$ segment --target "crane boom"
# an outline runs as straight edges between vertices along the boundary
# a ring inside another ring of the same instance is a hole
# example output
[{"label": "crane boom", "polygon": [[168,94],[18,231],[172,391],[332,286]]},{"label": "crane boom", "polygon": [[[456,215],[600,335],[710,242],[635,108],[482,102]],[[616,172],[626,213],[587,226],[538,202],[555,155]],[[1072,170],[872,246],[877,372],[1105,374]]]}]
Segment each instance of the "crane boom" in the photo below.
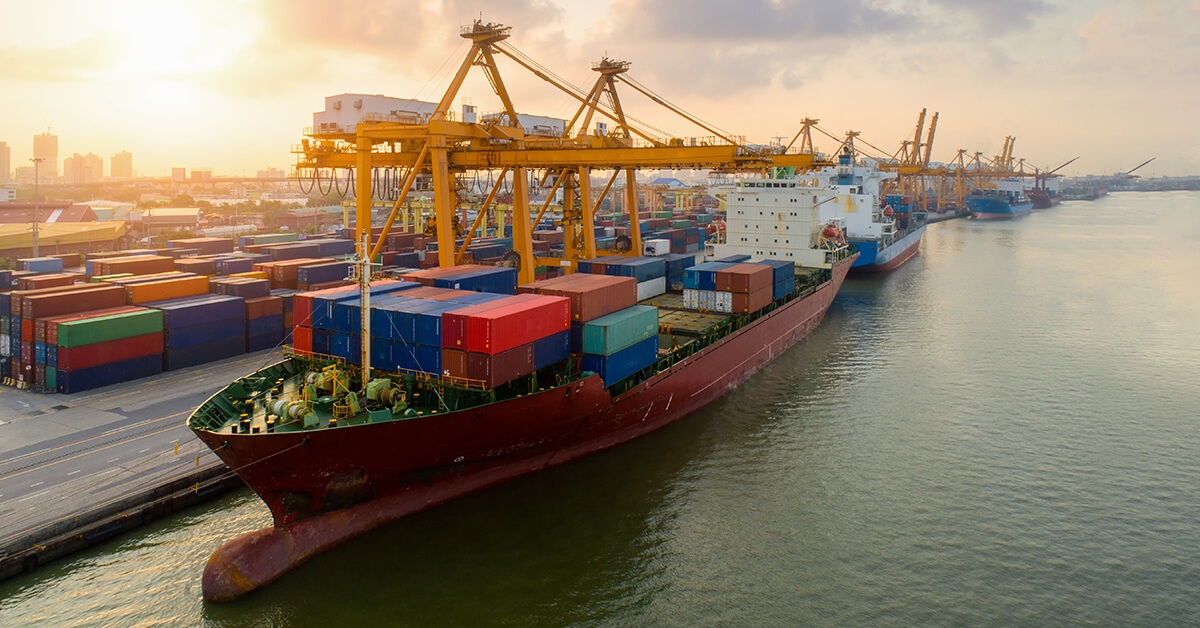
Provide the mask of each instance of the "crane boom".
[{"label": "crane boom", "polygon": [[1139,169],[1148,164],[1156,159],[1156,157],[1153,157],[1143,162],[1137,166],[1128,171],[1122,174],[1126,176],[1130,176],[1134,172]]}]

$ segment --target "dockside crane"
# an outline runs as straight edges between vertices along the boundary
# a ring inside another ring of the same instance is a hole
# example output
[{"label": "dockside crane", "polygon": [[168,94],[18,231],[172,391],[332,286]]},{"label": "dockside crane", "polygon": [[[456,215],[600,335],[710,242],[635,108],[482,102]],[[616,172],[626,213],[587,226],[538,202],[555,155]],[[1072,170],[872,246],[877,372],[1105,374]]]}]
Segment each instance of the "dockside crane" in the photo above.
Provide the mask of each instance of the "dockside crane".
[{"label": "dockside crane", "polygon": [[[494,200],[499,187],[511,173],[514,248],[519,264],[520,283],[532,282],[539,261],[572,267],[576,258],[595,256],[592,213],[612,188],[618,172],[626,173],[626,210],[630,215],[632,250],[640,252],[635,171],[639,169],[702,168],[763,169],[771,166],[766,152],[746,146],[742,139],[701,121],[626,75],[629,63],[606,58],[592,67],[600,75],[590,92],[581,91],[506,43],[511,27],[477,20],[459,33],[472,44],[434,112],[424,120],[403,120],[385,116],[364,119],[352,130],[313,130],[298,149],[297,171],[356,171],[356,237],[368,243],[364,253],[376,257],[405,200],[420,175],[427,175],[431,181],[440,266],[451,266],[461,259],[466,247],[455,240],[458,178],[478,171],[508,171],[496,180],[487,197]],[[581,106],[562,137],[539,136],[522,129],[515,104],[506,87],[496,60],[502,55],[579,101]],[[688,139],[647,132],[628,116],[615,87],[619,81],[713,135],[708,139]],[[502,105],[502,114],[480,122],[457,121],[450,107],[472,67],[481,67]],[[563,230],[573,234],[563,257],[539,260],[532,251],[532,231],[545,215],[557,188],[564,188]],[[383,226],[383,233],[371,241],[372,169],[379,167],[405,171],[396,202]],[[552,178],[555,188],[533,218],[529,201],[530,171],[543,171],[542,181]],[[591,197],[590,181],[593,170],[614,172],[598,199]],[[616,125],[613,134],[598,125],[594,133],[588,126],[599,116]],[[463,244],[470,242],[490,201],[485,200],[484,208],[468,230]]]}]

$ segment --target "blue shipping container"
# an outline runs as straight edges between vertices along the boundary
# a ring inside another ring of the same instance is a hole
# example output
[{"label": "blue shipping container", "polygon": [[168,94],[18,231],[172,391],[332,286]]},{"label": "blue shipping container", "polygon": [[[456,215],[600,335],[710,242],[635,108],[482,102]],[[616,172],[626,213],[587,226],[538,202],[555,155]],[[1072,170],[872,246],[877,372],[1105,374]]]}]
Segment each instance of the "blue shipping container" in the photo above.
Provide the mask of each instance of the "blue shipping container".
[{"label": "blue shipping container", "polygon": [[237,356],[245,353],[245,339],[243,333],[238,335],[216,341],[185,347],[181,349],[166,349],[161,357],[161,366],[163,370],[169,371]]},{"label": "blue shipping container", "polygon": [[571,331],[564,331],[533,341],[533,364],[535,370],[566,360],[570,355]]},{"label": "blue shipping container", "polygon": [[65,394],[79,392],[162,373],[163,367],[163,358],[159,353],[72,371],[57,370],[57,383],[58,391]]},{"label": "blue shipping container", "polygon": [[582,370],[596,372],[601,376],[607,386],[611,386],[616,383],[652,364],[657,360],[658,338],[654,336],[607,357],[586,354],[582,356]]}]

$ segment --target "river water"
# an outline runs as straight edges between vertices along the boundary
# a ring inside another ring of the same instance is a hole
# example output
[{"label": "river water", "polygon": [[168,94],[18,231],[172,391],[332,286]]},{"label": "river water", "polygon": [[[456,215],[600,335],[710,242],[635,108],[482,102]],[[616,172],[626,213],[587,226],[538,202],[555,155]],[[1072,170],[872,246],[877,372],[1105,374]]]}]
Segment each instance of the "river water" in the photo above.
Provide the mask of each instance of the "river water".
[{"label": "river water", "polygon": [[1094,202],[1069,203],[1010,222],[950,221],[929,226],[919,256],[888,276],[848,280],[822,327],[739,389],[684,421],[617,449],[470,497],[387,526],[312,561],[259,593],[233,604],[207,605],[201,600],[200,577],[206,557],[226,539],[270,523],[266,509],[246,490],[0,585],[0,626],[169,625],[252,626],[407,625],[665,625],[1194,625],[1200,612],[1200,193],[1150,193],[1116,193]]}]

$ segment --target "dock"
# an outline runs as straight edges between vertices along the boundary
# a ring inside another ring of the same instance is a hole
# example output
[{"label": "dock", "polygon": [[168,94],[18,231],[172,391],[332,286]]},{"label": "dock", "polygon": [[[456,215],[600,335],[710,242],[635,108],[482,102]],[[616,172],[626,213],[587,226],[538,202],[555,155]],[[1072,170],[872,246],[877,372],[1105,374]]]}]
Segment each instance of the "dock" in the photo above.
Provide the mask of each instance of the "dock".
[{"label": "dock", "polygon": [[227,383],[233,374],[251,372],[284,357],[279,350],[264,351],[81,393],[47,395],[0,387],[0,580],[7,579],[243,485],[240,479],[184,425],[191,411]]}]

